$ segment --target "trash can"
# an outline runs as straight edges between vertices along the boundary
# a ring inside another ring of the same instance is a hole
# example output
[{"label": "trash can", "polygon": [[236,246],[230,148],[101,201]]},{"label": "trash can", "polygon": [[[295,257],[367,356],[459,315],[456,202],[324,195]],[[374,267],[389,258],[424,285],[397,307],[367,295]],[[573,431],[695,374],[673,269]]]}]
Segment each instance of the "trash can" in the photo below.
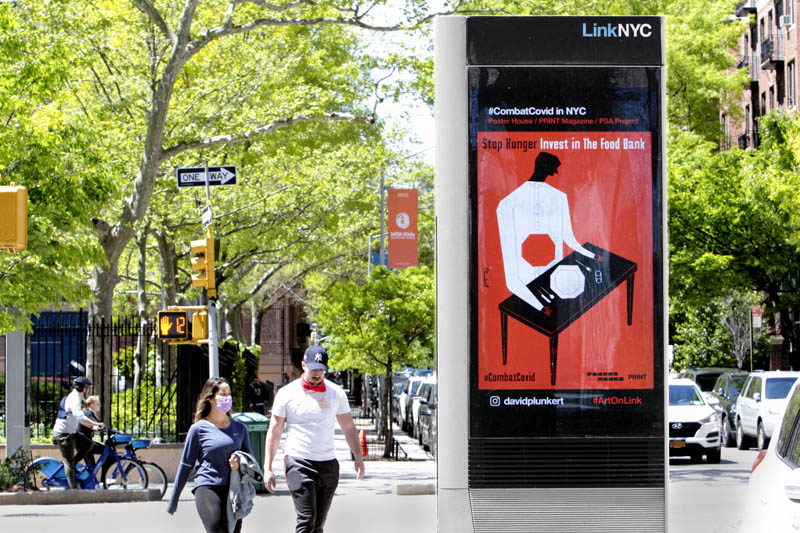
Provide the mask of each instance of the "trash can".
[{"label": "trash can", "polygon": [[[257,412],[233,413],[232,418],[244,424],[248,430],[251,450],[253,456],[262,468],[264,467],[266,436],[269,428],[270,418]],[[255,485],[257,492],[267,492],[262,482]]]}]

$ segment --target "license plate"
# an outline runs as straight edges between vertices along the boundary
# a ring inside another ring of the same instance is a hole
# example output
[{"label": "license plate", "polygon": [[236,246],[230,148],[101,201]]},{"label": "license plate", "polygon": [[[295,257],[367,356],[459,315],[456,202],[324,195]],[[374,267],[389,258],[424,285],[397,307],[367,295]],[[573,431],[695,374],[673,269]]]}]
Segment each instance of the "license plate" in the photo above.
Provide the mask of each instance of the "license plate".
[{"label": "license plate", "polygon": [[685,448],[686,444],[686,442],[682,440],[677,440],[675,441],[670,441],[669,443],[669,447],[672,448]]}]

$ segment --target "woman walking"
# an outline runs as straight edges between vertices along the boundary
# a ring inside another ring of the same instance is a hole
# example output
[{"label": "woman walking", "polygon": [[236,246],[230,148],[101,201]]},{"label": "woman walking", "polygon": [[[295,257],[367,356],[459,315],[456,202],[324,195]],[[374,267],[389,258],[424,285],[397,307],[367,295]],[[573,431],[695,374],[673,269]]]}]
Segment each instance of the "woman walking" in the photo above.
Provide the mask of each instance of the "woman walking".
[{"label": "woman walking", "polygon": [[[181,492],[192,469],[196,467],[193,490],[197,511],[207,533],[229,533],[227,518],[228,496],[231,471],[239,468],[239,460],[233,452],[242,451],[251,454],[248,431],[244,425],[230,417],[232,402],[230,383],[225,379],[217,377],[207,380],[199,396],[193,423],[189,430],[167,510],[171,515],[175,512]],[[238,520],[233,531],[237,533],[241,530],[241,520]]]}]

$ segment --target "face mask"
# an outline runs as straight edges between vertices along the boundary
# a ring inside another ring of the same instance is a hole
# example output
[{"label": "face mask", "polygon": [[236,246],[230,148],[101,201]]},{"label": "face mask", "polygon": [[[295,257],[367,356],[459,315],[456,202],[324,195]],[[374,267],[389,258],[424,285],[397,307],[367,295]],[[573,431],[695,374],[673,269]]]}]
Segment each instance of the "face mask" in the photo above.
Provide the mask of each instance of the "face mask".
[{"label": "face mask", "polygon": [[217,409],[223,413],[227,413],[232,409],[233,400],[231,396],[226,396],[216,395],[217,405]]}]

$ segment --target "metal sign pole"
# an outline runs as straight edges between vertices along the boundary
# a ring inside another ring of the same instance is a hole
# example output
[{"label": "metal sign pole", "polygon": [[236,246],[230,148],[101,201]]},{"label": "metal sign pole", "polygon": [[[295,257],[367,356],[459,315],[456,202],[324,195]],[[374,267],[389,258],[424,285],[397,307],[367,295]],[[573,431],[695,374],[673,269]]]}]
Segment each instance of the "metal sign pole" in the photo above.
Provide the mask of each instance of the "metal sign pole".
[{"label": "metal sign pole", "polygon": [[29,430],[26,423],[25,408],[26,403],[25,392],[25,385],[26,381],[25,374],[26,363],[25,358],[25,333],[18,330],[6,335],[6,373],[5,386],[6,390],[5,421],[7,443],[6,448],[6,458],[11,456],[20,449],[28,451],[30,447]]},{"label": "metal sign pole", "polygon": [[[208,319],[209,323],[208,327],[209,341],[209,377],[219,377],[219,367],[218,336],[216,298],[209,295],[208,302]],[[205,178],[207,205],[211,205],[208,167],[206,164],[205,171]],[[208,228],[208,236],[213,238],[212,224]],[[207,272],[207,276],[214,276],[215,272]]]},{"label": "metal sign pole", "polygon": [[216,305],[216,299],[209,298],[208,307],[208,314],[209,326],[208,330],[209,336],[209,377],[219,377],[219,365],[218,342],[217,312]]}]

